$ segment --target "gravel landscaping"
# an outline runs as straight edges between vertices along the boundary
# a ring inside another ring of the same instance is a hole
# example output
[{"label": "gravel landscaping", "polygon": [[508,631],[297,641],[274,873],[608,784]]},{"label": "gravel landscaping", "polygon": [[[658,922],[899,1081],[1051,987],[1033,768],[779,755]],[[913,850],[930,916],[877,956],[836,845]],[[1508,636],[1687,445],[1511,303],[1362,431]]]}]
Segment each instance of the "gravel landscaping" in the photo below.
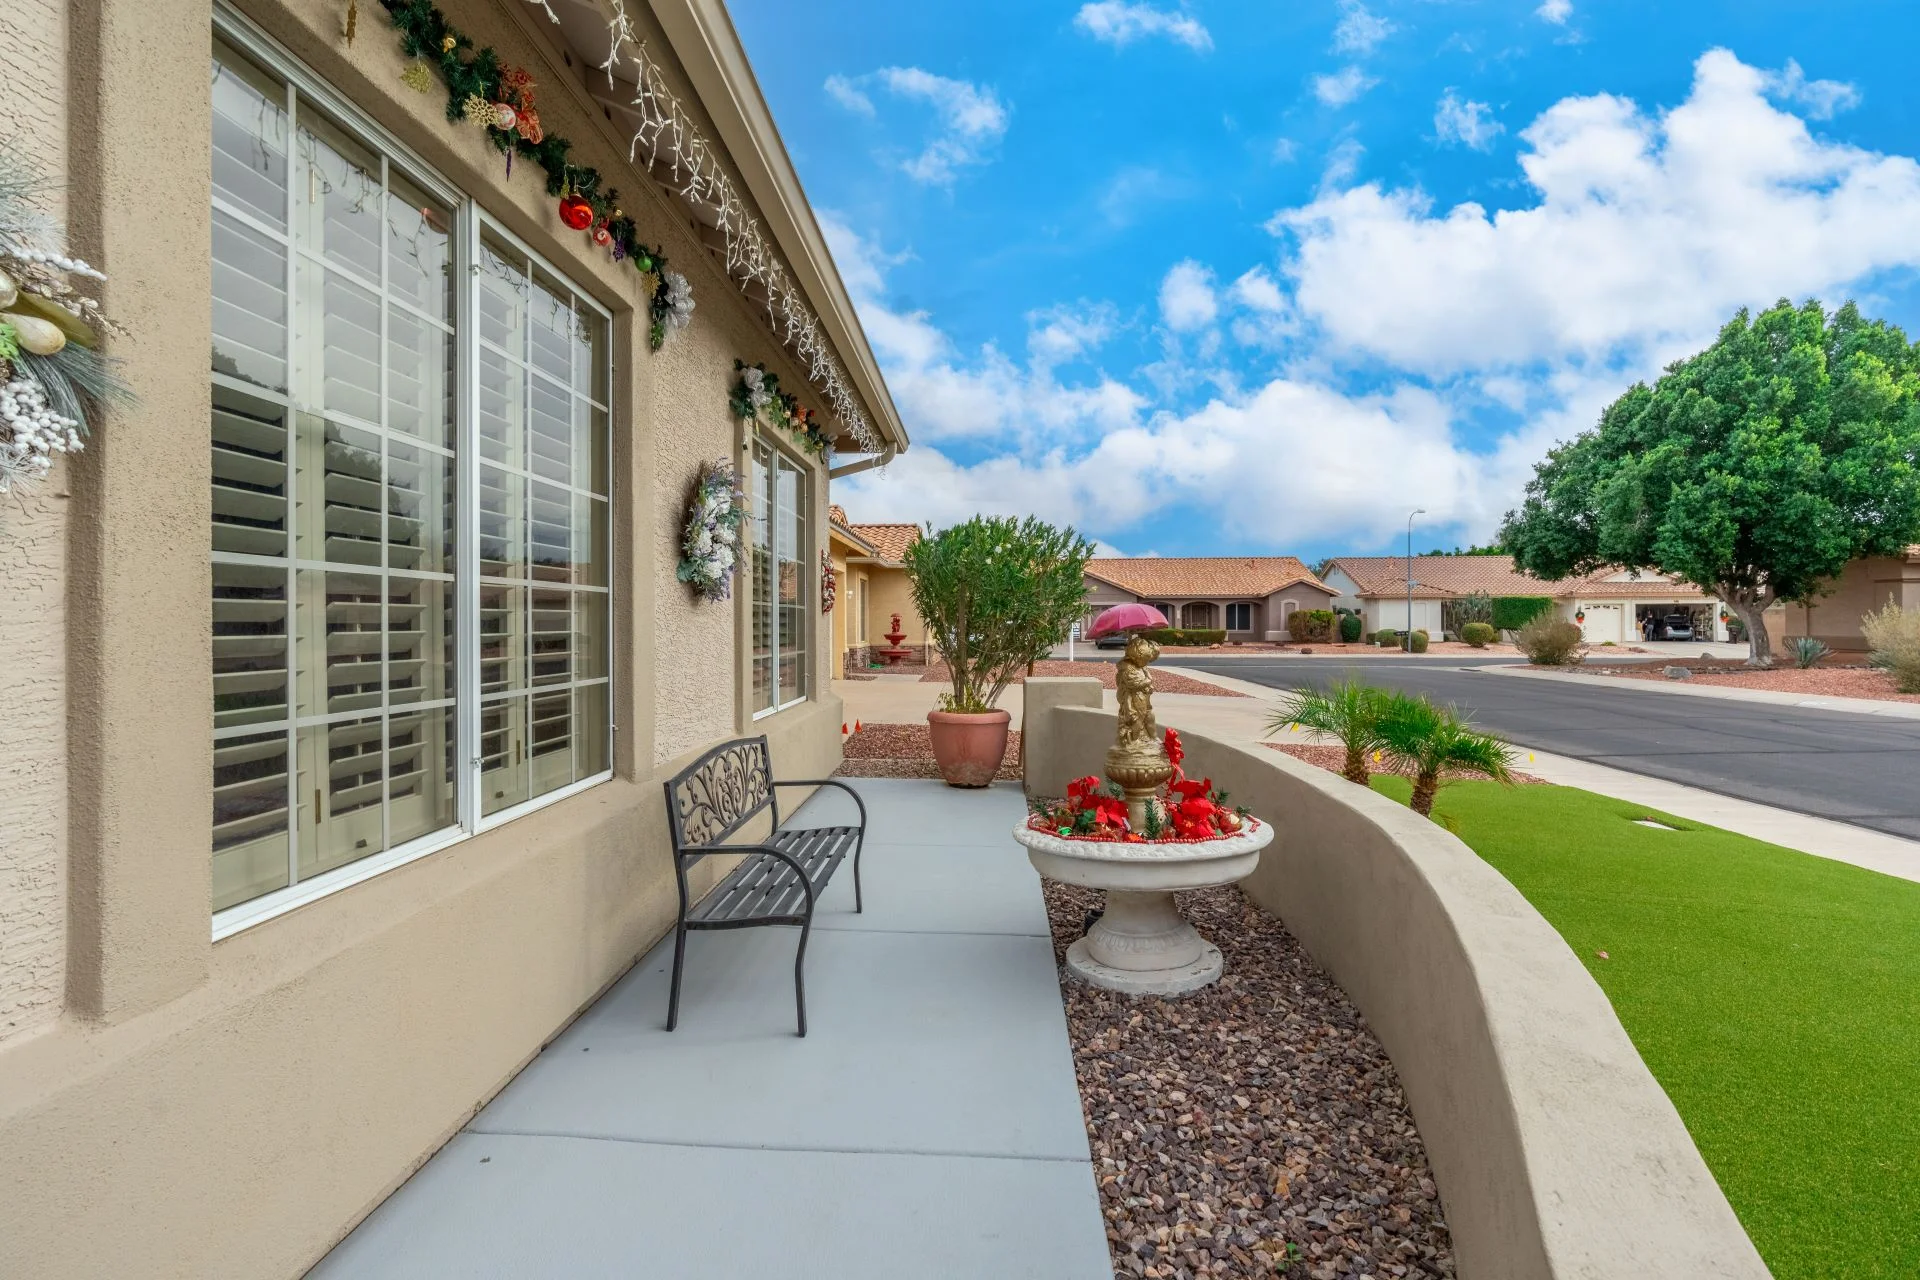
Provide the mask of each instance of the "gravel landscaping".
[{"label": "gravel landscaping", "polygon": [[1642,680],[1665,680],[1664,669],[1670,665],[1686,666],[1692,673],[1689,683],[1802,694],[1809,696],[1847,697],[1920,703],[1920,695],[1897,693],[1890,673],[1861,665],[1821,665],[1804,670],[1788,666],[1763,669],[1745,667],[1743,659],[1682,659],[1677,661],[1617,667],[1584,666],[1581,670],[1590,674]]},{"label": "gravel landscaping", "polygon": [[[1303,1276],[1318,1280],[1454,1276],[1450,1241],[1427,1160],[1390,1061],[1358,1011],[1283,926],[1232,887],[1181,895],[1183,911],[1224,953],[1226,973],[1216,986],[1175,1000],[1130,997],[1063,979],[1063,994],[1115,1277]],[[1044,886],[1058,962],[1102,896],[1096,891],[1049,882]]]},{"label": "gravel landscaping", "polygon": [[[866,723],[859,732],[843,739],[843,762],[835,771],[835,776],[852,777],[937,779],[940,775],[932,751],[929,727],[924,722],[915,724]],[[1020,764],[1020,731],[1009,731],[1008,743],[1000,769],[995,776],[998,780],[1019,780],[1023,776]]]},{"label": "gravel landscaping", "polygon": [[[1100,679],[1105,689],[1115,689],[1117,663],[1102,661],[1068,661],[1049,659],[1036,663],[1034,674],[1041,677],[1090,677]],[[1156,669],[1152,672],[1155,691],[1159,693],[1233,697],[1245,697],[1249,695],[1175,673]],[[929,669],[922,677],[923,682],[947,683],[950,679],[943,665]],[[1025,676],[1016,676],[1014,683],[1022,683]]]}]

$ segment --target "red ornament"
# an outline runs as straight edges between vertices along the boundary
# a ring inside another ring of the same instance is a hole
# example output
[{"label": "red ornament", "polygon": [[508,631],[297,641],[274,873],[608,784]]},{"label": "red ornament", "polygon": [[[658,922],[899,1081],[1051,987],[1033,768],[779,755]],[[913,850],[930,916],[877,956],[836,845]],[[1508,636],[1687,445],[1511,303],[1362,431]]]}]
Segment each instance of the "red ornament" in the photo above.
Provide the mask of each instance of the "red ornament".
[{"label": "red ornament", "polygon": [[609,244],[612,238],[611,233],[606,222],[602,221],[594,226],[590,236],[594,244],[604,247]]},{"label": "red ornament", "polygon": [[594,219],[593,208],[585,198],[577,194],[569,194],[561,199],[558,206],[559,217],[570,229],[583,230],[587,229]]}]

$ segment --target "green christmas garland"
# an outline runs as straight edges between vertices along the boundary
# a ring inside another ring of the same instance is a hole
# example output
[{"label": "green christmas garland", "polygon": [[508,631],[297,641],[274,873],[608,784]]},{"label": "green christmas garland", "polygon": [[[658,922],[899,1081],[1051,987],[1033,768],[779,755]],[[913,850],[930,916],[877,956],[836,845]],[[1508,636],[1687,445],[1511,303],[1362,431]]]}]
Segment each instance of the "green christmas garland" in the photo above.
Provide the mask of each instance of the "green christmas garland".
[{"label": "green christmas garland", "polygon": [[[659,350],[669,327],[685,327],[694,305],[684,276],[669,273],[665,253],[640,241],[635,221],[620,209],[618,191],[605,183],[597,168],[569,163],[570,140],[540,131],[531,100],[532,81],[523,70],[506,66],[492,46],[476,48],[472,39],[452,26],[432,0],[380,0],[399,34],[403,54],[436,69],[448,92],[447,120],[480,122],[492,146],[508,155],[509,172],[515,153],[539,166],[546,176],[546,194],[566,200],[577,198],[591,208],[594,232],[604,229],[615,260],[629,260],[641,273],[656,275],[649,302],[651,348]],[[489,113],[497,103],[508,103],[533,125],[499,127]]]}]

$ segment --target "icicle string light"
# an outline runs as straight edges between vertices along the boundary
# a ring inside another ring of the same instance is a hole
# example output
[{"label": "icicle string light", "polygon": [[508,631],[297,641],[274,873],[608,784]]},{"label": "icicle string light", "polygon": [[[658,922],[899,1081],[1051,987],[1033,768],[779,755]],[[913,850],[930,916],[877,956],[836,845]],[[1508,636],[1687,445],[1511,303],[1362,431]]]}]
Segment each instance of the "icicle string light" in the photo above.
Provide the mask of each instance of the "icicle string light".
[{"label": "icicle string light", "polygon": [[[631,106],[641,119],[630,143],[630,162],[643,163],[688,203],[710,213],[724,241],[726,271],[745,294],[750,285],[764,293],[767,317],[776,334],[798,357],[859,452],[878,452],[882,445],[820,323],[775,248],[773,239],[747,205],[721,162],[721,158],[671,90],[659,66],[648,55],[645,42],[637,38],[623,0],[608,0],[614,16],[608,21],[609,53],[599,68],[614,85],[614,71],[632,69],[636,86]],[[547,0],[527,0],[541,7],[554,22],[559,22]]]}]

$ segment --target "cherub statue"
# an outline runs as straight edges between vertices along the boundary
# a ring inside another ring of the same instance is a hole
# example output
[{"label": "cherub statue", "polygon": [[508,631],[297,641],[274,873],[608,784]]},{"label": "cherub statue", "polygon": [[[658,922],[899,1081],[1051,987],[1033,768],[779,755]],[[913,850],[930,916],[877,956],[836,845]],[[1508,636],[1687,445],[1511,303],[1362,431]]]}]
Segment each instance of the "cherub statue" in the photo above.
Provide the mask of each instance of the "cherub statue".
[{"label": "cherub statue", "polygon": [[1147,668],[1159,655],[1159,645],[1136,632],[1130,638],[1123,657],[1117,665],[1116,680],[1118,713],[1117,742],[1122,747],[1158,747],[1160,738],[1151,703],[1153,683]]}]

